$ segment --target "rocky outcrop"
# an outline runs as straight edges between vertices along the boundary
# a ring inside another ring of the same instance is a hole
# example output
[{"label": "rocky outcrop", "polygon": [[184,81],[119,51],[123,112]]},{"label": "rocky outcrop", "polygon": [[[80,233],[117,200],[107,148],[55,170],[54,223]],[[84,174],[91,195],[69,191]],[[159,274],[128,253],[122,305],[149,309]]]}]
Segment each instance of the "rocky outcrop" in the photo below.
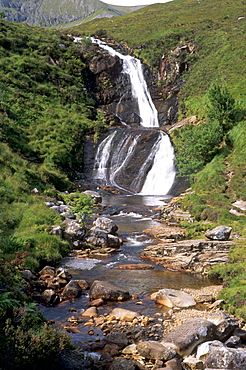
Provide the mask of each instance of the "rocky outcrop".
[{"label": "rocky outcrop", "polygon": [[163,243],[146,247],[142,253],[142,258],[151,260],[173,270],[185,270],[188,272],[198,272],[206,275],[213,265],[222,263],[224,264],[229,261],[228,253],[230,249],[235,243],[232,241],[224,241],[200,239],[196,239],[194,240],[184,240],[171,243]]}]

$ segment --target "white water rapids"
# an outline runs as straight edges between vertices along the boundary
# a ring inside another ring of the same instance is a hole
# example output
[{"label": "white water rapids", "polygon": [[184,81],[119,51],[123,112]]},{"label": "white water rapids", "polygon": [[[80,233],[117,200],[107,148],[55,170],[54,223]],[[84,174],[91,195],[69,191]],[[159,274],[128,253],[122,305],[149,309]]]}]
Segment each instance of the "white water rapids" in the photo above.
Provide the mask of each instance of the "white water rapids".
[{"label": "white water rapids", "polygon": [[[140,166],[138,175],[132,184],[131,192],[143,195],[166,195],[171,188],[175,178],[174,155],[174,151],[168,136],[159,130],[159,136],[156,142],[153,146],[151,152],[145,162]],[[103,140],[99,146],[95,160],[94,173],[94,178],[103,180],[109,185],[115,186],[124,190],[124,187],[115,179],[119,173],[133,158],[141,153],[136,154],[135,150],[141,139],[139,132],[133,137],[132,131],[124,131],[122,129],[122,139],[117,144],[117,148],[114,147],[114,153],[111,153],[116,132],[111,133]],[[123,55],[112,48],[100,40],[92,38],[92,42],[113,56],[118,56],[123,62],[123,68],[122,73],[128,74],[130,78],[133,98],[137,100],[139,112],[141,120],[140,123],[143,128],[159,128],[158,113],[153,103],[145,81],[140,60],[129,55]],[[133,184],[138,189],[144,175],[145,179],[141,190],[135,190]],[[128,148],[126,151],[126,144],[128,144]],[[127,137],[130,133],[131,137]]]}]

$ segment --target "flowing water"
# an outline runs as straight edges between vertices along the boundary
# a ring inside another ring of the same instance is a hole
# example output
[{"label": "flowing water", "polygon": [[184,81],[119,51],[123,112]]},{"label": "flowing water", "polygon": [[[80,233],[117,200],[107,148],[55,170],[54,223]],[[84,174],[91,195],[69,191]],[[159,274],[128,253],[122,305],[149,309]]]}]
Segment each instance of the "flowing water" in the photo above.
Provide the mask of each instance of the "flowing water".
[{"label": "flowing water", "polygon": [[[123,61],[123,73],[128,73],[131,79],[133,94],[137,99],[141,116],[141,125],[145,128],[127,129],[111,132],[101,143],[98,147],[93,174],[95,179],[125,191],[120,195],[103,196],[103,205],[118,210],[117,214],[109,211],[109,217],[115,221],[119,228],[118,232],[124,241],[119,251],[112,255],[93,259],[87,259],[67,257],[60,263],[67,268],[75,279],[84,279],[91,283],[96,279],[110,282],[128,290],[132,295],[136,295],[142,304],[136,307],[136,300],[119,303],[114,303],[103,307],[99,313],[108,312],[115,305],[134,310],[146,315],[150,315],[165,309],[156,305],[149,299],[150,294],[164,288],[180,289],[185,287],[198,288],[212,284],[209,279],[195,275],[165,270],[162,266],[152,264],[154,269],[144,270],[125,270],[118,267],[118,265],[145,263],[150,263],[141,259],[140,254],[146,246],[155,242],[142,233],[143,230],[160,224],[155,217],[157,212],[156,207],[162,206],[171,199],[171,195],[167,195],[171,188],[175,178],[174,159],[173,149],[168,136],[158,129],[157,113],[147,89],[143,76],[140,62],[136,59],[129,56],[123,56],[99,41],[94,39],[98,44],[113,55],[118,55]],[[73,302],[67,302],[52,308],[42,306],[42,311],[47,318],[64,323],[71,314],[69,310],[71,306],[79,312],[88,307],[89,301],[88,295],[83,295]],[[88,339],[85,332],[80,335],[74,335],[74,340],[84,340]],[[146,142],[150,143],[147,151],[144,146]],[[130,173],[132,177],[129,181]]]}]

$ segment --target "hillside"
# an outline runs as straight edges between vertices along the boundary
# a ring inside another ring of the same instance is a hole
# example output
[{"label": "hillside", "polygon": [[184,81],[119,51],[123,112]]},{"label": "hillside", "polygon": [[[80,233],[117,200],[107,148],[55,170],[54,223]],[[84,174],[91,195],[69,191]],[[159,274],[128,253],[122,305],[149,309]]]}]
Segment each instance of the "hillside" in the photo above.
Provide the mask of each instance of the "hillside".
[{"label": "hillside", "polygon": [[98,0],[83,0],[79,1],[75,0],[68,1],[64,0],[63,1],[51,0],[40,0],[36,1],[30,0],[26,1],[20,0],[0,0],[0,11],[4,12],[6,16],[6,19],[10,21],[21,22],[40,27],[49,28],[53,28],[70,27],[95,18],[100,18],[107,17],[109,18],[124,15],[139,8],[140,7],[115,7]]}]

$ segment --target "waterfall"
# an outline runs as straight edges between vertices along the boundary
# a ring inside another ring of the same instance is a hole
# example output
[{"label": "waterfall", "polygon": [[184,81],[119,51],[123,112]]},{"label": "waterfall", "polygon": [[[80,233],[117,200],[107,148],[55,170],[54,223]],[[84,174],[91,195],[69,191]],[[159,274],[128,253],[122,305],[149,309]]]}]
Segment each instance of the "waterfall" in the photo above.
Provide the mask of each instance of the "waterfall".
[{"label": "waterfall", "polygon": [[[97,39],[91,38],[93,42],[113,56],[118,56],[123,62],[123,68],[122,73],[129,74],[131,85],[133,98],[137,100],[139,112],[141,120],[140,123],[143,128],[134,129],[126,128],[109,134],[99,145],[96,156],[93,174],[93,178],[103,180],[108,184],[133,193],[137,193],[143,195],[164,195],[168,193],[174,181],[175,176],[174,159],[174,152],[169,137],[160,130],[156,130],[159,126],[158,117],[158,113],[153,103],[145,81],[140,60],[128,55],[123,55],[112,48],[105,43]],[[145,142],[149,142],[149,148],[146,150]]]}]

